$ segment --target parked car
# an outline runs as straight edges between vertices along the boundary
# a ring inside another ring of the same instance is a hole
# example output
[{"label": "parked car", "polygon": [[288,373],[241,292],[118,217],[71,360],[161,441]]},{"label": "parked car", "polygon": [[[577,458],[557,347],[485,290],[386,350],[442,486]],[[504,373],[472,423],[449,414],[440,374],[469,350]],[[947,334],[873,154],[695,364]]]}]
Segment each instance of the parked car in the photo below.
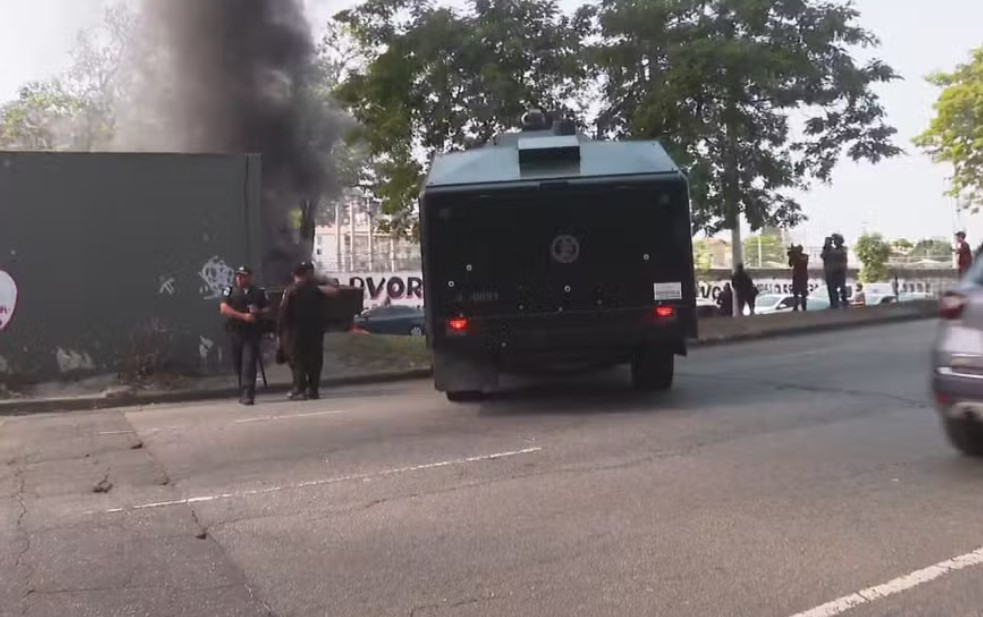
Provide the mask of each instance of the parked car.
[{"label": "parked car", "polygon": [[355,326],[362,331],[374,334],[422,336],[426,334],[424,312],[422,308],[402,305],[391,305],[371,308],[355,318]]},{"label": "parked car", "polygon": [[[784,294],[761,294],[756,298],[755,305],[755,313],[761,315],[792,311],[794,307],[794,300],[793,296]],[[750,310],[745,306],[744,314],[749,316]]]},{"label": "parked car", "polygon": [[932,386],[936,405],[946,433],[953,446],[965,454],[975,457],[983,457],[983,260],[977,260],[956,288],[945,293],[940,301],[940,321],[932,353]]},{"label": "parked car", "polygon": [[[866,301],[866,306],[871,306],[896,303],[899,299],[894,295],[890,284],[876,283],[865,285]],[[827,287],[823,285],[814,290],[807,298],[807,310],[811,311],[828,309],[830,304]],[[849,295],[848,300],[852,302],[855,291],[855,286],[848,286]]]}]

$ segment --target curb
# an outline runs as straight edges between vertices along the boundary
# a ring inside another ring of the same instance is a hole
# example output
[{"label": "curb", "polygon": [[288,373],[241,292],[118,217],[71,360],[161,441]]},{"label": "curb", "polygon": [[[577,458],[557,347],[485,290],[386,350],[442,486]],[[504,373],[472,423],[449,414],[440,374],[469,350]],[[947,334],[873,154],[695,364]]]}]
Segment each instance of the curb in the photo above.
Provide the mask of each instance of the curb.
[{"label": "curb", "polygon": [[738,333],[697,340],[689,342],[689,348],[704,348],[736,343],[749,342],[781,337],[790,337],[824,333],[828,332],[911,321],[917,321],[935,319],[937,315],[933,312],[915,312],[899,314],[889,314],[857,322],[835,322],[822,324],[798,325],[753,332]]},{"label": "curb", "polygon": [[[108,396],[100,394],[75,397],[0,401],[0,416],[19,416],[57,412],[101,410],[124,407],[135,407],[190,402],[200,402],[223,399],[233,399],[239,394],[236,388],[215,388],[206,390],[183,390],[127,394]],[[784,337],[800,336],[902,322],[935,319],[935,311],[925,310],[883,315],[858,322],[845,321],[821,324],[797,325],[753,332],[745,332],[689,341],[689,348],[705,348]],[[380,384],[431,378],[432,374],[430,367],[348,377],[323,379],[321,383],[325,388]],[[272,384],[261,393],[283,393],[289,390],[289,384]]]},{"label": "curb", "polygon": [[[202,402],[223,399],[235,399],[239,393],[236,388],[223,387],[204,390],[180,390],[159,392],[137,393],[108,396],[100,394],[72,397],[19,400],[15,399],[0,401],[0,416],[18,416],[57,412],[78,411],[91,411],[125,407],[134,407],[189,402]],[[430,368],[424,368],[347,377],[322,379],[321,386],[327,388],[378,384],[429,378],[432,373]],[[285,393],[290,389],[290,384],[272,384],[268,387],[259,389],[258,393],[265,394]]]}]

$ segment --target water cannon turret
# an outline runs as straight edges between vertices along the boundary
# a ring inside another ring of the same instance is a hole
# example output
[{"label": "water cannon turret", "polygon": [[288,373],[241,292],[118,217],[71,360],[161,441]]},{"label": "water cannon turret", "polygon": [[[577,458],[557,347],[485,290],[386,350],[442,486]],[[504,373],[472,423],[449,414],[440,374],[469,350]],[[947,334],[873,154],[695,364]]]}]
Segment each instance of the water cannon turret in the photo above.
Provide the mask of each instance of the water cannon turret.
[{"label": "water cannon turret", "polygon": [[534,107],[526,111],[521,118],[521,130],[524,132],[549,130],[550,126],[550,122],[546,114],[543,110]]}]

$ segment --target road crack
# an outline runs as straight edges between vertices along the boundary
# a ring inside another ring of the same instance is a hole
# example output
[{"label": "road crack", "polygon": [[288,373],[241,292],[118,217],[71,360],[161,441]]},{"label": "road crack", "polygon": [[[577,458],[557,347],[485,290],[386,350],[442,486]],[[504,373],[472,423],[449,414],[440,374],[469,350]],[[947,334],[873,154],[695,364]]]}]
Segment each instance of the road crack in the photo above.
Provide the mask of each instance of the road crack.
[{"label": "road crack", "polygon": [[15,500],[20,510],[15,525],[16,532],[21,536],[22,547],[15,556],[14,567],[15,572],[25,571],[23,576],[25,591],[21,599],[21,615],[27,615],[27,599],[35,592],[31,584],[34,574],[33,567],[25,560],[32,547],[31,534],[25,527],[25,521],[28,510],[25,500],[26,486],[26,480],[23,469],[15,463],[12,464],[17,485]]},{"label": "road crack", "polygon": [[724,381],[732,383],[742,383],[768,387],[778,390],[788,390],[815,393],[840,394],[840,395],[883,399],[904,404],[918,409],[933,408],[931,402],[925,399],[914,399],[883,392],[876,392],[847,388],[842,388],[827,386],[819,386],[771,380],[766,380],[744,377],[728,377],[724,375],[707,375],[695,373],[682,373],[676,373],[682,377],[719,382]]},{"label": "road crack", "polygon": [[461,600],[449,602],[445,599],[439,603],[433,603],[415,606],[410,609],[407,615],[409,617],[421,617],[424,612],[437,612],[447,610],[452,610],[466,606],[476,605],[487,602],[497,600],[497,596],[492,594],[485,596],[471,596]]}]

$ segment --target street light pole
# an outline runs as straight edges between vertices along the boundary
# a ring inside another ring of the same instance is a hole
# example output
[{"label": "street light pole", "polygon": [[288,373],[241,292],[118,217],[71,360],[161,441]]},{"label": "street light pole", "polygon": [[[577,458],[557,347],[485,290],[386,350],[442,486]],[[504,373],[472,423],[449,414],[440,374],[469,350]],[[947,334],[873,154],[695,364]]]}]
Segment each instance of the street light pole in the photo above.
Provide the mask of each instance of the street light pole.
[{"label": "street light pole", "polygon": [[[736,272],[737,266],[743,262],[743,255],[742,238],[740,226],[740,219],[738,215],[735,220],[735,224],[731,230],[732,252],[732,272]],[[740,317],[740,306],[738,300],[737,289],[732,289],[732,313],[734,317]]]}]

